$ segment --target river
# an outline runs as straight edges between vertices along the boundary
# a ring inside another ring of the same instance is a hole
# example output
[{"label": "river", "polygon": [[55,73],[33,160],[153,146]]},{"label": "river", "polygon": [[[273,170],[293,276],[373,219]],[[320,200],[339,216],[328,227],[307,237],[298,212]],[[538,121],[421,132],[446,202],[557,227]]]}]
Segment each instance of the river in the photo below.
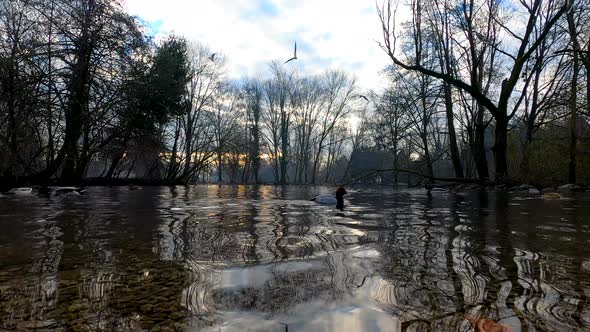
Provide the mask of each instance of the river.
[{"label": "river", "polygon": [[549,201],[523,193],[475,190],[456,193],[432,193],[417,189],[354,188],[343,211],[309,201],[314,194],[331,192],[336,188],[292,186],[285,187],[200,185],[184,187],[146,187],[139,191],[122,187],[92,187],[81,197],[0,197],[0,330],[99,331],[413,331],[477,331],[489,326],[505,331],[590,330],[590,194],[584,193],[568,199]]}]

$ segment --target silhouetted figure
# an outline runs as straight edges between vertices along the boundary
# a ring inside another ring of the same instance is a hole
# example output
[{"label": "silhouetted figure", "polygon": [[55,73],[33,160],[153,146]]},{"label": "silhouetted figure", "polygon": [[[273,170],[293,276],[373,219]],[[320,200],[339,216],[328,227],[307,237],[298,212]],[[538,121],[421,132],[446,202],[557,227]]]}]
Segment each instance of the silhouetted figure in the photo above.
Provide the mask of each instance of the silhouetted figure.
[{"label": "silhouetted figure", "polygon": [[347,194],[347,192],[343,187],[339,187],[336,192],[336,198],[337,202],[336,207],[338,209],[343,210],[344,206],[344,200],[343,196]]}]

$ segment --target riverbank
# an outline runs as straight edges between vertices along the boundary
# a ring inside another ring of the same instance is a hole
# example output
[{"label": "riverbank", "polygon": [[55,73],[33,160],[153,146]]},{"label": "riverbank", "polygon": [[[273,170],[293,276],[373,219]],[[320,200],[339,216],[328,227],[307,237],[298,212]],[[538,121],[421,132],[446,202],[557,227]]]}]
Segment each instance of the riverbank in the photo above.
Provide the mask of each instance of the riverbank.
[{"label": "riverbank", "polygon": [[67,183],[57,179],[51,179],[44,181],[40,181],[37,179],[29,177],[10,178],[4,177],[0,177],[0,192],[5,192],[16,187],[29,187],[38,188],[46,186],[78,186],[82,187],[87,186],[128,186],[132,185],[141,186],[153,186],[176,185],[180,185],[185,184],[178,181],[153,180],[145,179],[122,179],[114,178],[116,179],[98,178],[87,178],[75,183]]},{"label": "riverbank", "polygon": [[[25,187],[40,188],[46,186],[77,186],[81,187],[90,186],[104,186],[108,187],[127,186],[165,186],[186,185],[186,183],[179,181],[158,180],[150,179],[139,179],[135,178],[125,179],[116,178],[112,179],[102,178],[87,178],[75,183],[65,183],[57,179],[50,179],[46,181],[41,181],[28,177],[11,178],[5,177],[0,177],[0,192],[6,192],[12,188],[21,187]],[[590,186],[584,185],[563,184],[558,186],[546,186],[523,184],[517,182],[513,182],[502,184],[498,184],[493,182],[481,183],[467,183],[439,182],[433,184],[419,185],[419,187],[430,189],[435,187],[448,189],[454,191],[460,191],[481,189],[488,190],[502,190],[514,192],[523,192],[527,191],[533,193],[559,192],[563,193],[572,192],[584,192],[590,190]],[[381,187],[385,188],[394,186],[391,184],[351,184],[345,187]],[[289,184],[289,186],[316,186],[311,184]],[[274,186],[274,183],[259,183],[259,185],[267,185]],[[221,183],[224,185],[241,185],[234,183]],[[402,186],[400,183],[399,188],[407,187],[407,183]],[[322,184],[324,185],[339,186],[336,184]],[[248,183],[244,185],[254,185],[254,183]]]}]

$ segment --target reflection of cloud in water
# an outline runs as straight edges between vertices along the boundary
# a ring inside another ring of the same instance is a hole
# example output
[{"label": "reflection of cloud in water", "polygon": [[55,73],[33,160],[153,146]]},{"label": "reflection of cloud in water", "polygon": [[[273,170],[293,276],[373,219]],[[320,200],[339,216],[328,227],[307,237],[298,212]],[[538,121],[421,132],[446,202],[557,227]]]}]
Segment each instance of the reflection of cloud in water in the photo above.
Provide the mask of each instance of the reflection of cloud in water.
[{"label": "reflection of cloud in water", "polygon": [[343,212],[307,201],[314,193],[332,193],[334,188],[213,186],[181,186],[177,187],[149,187],[132,194],[124,188],[89,188],[90,194],[74,202],[30,198],[26,212],[16,208],[18,201],[8,200],[0,209],[0,215],[10,216],[0,236],[0,329],[163,330],[167,328],[220,331],[248,330],[283,331],[286,322],[290,331],[370,331],[473,330],[471,320],[485,319],[519,330],[580,330],[590,328],[590,262],[590,229],[585,222],[590,212],[587,199],[547,204],[540,199],[515,201],[514,195],[503,196],[501,192],[467,192],[459,200],[453,192],[443,197],[427,196],[425,190],[391,190],[366,188],[350,196],[350,204]]},{"label": "reflection of cloud in water", "polygon": [[222,323],[208,328],[203,331],[273,331],[282,332],[286,330],[284,325],[287,325],[289,331],[380,331],[401,331],[401,322],[398,318],[375,307],[367,307],[363,302],[367,299],[358,300],[353,297],[343,299],[337,303],[330,303],[322,301],[308,302],[292,307],[287,314],[283,314],[271,317],[248,311],[227,311],[222,314]]},{"label": "reflection of cloud in water", "polygon": [[240,267],[223,269],[219,274],[221,275],[221,281],[218,287],[220,288],[243,287],[260,287],[269,281],[275,273],[292,273],[309,270],[318,270],[322,268],[320,261],[287,261],[274,264],[259,265],[250,267]]}]

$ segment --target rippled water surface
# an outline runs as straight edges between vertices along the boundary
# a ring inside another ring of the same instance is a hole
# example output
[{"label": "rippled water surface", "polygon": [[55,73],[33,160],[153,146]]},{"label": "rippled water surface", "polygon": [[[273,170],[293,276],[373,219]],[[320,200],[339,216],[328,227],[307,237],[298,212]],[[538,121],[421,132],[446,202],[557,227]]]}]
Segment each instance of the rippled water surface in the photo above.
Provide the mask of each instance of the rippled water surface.
[{"label": "rippled water surface", "polygon": [[159,331],[179,330],[198,331],[480,331],[590,330],[590,194],[580,194],[572,200],[547,201],[524,194],[476,191],[429,195],[423,190],[391,190],[359,188],[352,190],[344,212],[308,201],[316,192],[328,193],[335,188],[214,186],[148,187],[136,192],[123,188],[90,188],[85,196],[74,198],[0,197],[0,330]]}]

